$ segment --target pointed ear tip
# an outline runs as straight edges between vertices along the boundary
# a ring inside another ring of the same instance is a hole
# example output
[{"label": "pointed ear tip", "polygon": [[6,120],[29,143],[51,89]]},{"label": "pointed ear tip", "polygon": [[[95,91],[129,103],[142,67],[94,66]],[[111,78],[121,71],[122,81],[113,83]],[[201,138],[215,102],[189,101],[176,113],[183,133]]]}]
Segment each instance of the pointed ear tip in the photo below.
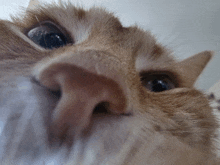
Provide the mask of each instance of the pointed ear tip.
[{"label": "pointed ear tip", "polygon": [[214,53],[216,52],[212,51],[206,50],[208,51],[204,51],[199,53],[194,57],[198,56],[196,57],[200,57],[198,58],[202,60],[202,61],[207,63],[208,62],[214,57]]},{"label": "pointed ear tip", "polygon": [[205,51],[204,52],[203,54],[209,57],[209,59],[213,58],[213,57],[215,53],[214,51],[207,51],[209,50]]}]

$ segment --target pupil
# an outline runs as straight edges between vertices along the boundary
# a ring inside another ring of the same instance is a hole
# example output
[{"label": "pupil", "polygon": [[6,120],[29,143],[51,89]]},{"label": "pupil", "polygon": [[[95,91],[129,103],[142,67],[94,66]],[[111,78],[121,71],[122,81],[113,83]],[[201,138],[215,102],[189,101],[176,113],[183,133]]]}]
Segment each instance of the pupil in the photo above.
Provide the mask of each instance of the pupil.
[{"label": "pupil", "polygon": [[65,45],[66,43],[63,35],[58,33],[51,33],[47,34],[44,34],[46,35],[42,36],[40,43],[40,44],[42,47],[51,49],[53,48],[57,48]]},{"label": "pupil", "polygon": [[166,83],[161,80],[154,80],[152,83],[152,91],[159,92],[166,90],[168,90],[168,86],[167,83]]}]

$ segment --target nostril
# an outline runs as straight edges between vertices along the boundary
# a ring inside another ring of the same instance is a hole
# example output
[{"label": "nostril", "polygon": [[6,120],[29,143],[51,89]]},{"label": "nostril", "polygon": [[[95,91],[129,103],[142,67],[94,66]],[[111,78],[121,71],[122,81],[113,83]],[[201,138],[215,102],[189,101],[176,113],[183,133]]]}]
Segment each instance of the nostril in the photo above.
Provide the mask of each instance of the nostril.
[{"label": "nostril", "polygon": [[49,90],[56,98],[60,99],[62,95],[62,93],[59,89],[59,91],[53,91],[49,89]]},{"label": "nostril", "polygon": [[109,113],[109,103],[107,102],[102,102],[98,104],[97,104],[94,109],[93,112],[93,114],[105,114]]},{"label": "nostril", "polygon": [[36,76],[35,78],[34,76],[30,78],[30,81],[35,84],[39,86],[42,86],[38,80],[37,81]]},{"label": "nostril", "polygon": [[62,92],[59,90],[52,90],[46,87],[39,82],[35,77],[31,77],[30,79],[32,83],[36,84],[37,86],[41,86],[43,88],[48,91],[54,96],[58,99],[60,99],[62,95]]},{"label": "nostril", "polygon": [[[107,77],[101,74],[101,75],[89,71],[71,64],[63,63],[53,63],[48,67],[43,69],[39,75],[38,75],[37,79],[41,86],[45,87],[50,94],[56,97],[58,100],[57,104],[51,114],[51,125],[54,129],[55,134],[60,137],[68,132],[79,132],[87,127],[90,123],[93,114],[98,114],[105,115],[109,114],[116,115],[123,115],[126,111],[127,106],[126,102],[127,100],[124,93],[125,89],[121,86],[125,83],[119,78],[115,81],[116,76]],[[110,74],[110,73],[107,69],[106,73]],[[111,74],[115,74],[114,72]]]}]

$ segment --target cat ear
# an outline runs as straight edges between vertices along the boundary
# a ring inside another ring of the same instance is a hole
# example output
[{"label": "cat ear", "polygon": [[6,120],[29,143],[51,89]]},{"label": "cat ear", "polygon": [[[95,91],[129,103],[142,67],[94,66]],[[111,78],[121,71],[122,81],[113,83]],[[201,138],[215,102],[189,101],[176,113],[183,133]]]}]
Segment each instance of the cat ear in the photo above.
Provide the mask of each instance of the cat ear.
[{"label": "cat ear", "polygon": [[201,52],[178,63],[178,67],[181,71],[182,76],[187,80],[187,84],[190,86],[194,86],[193,85],[206,66],[208,62],[209,62],[213,55],[213,52],[211,51],[204,51],[202,52]]},{"label": "cat ear", "polygon": [[26,8],[29,9],[34,9],[41,3],[37,0],[30,0],[29,3],[28,7]]}]

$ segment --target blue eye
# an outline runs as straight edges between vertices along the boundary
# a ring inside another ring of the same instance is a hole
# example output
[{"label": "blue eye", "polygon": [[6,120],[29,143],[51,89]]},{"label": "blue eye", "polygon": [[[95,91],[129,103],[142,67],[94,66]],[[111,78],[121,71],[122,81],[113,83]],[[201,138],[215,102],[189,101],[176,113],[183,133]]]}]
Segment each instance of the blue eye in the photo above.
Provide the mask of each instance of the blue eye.
[{"label": "blue eye", "polygon": [[47,23],[42,25],[41,25],[30,30],[27,34],[30,39],[37,44],[42,47],[47,49],[51,49],[58,48],[64,46],[68,43],[66,36],[54,25],[52,24]]},{"label": "blue eye", "polygon": [[173,82],[168,78],[166,77],[168,76],[160,75],[147,75],[149,76],[142,77],[141,82],[142,80],[142,85],[148,89],[149,90],[153,92],[160,92],[168,90],[175,88],[175,86]]}]

